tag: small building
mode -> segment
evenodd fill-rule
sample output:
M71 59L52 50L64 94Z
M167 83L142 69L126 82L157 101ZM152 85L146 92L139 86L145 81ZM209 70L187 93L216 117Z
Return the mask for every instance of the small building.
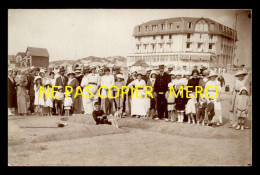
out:
M25 52L18 52L15 57L16 63L16 67L24 67L26 66L22 66L26 64L26 60L24 59L26 55Z
M130 69L134 69L138 71L140 70L144 70L150 66L143 60L141 59L139 60L132 65L131 64Z
M30 66L41 67L46 67L46 69L49 65L49 54L47 49L45 48L28 47L25 53L26 54L26 58L30 59L29 60Z
M16 64L15 56L13 55L8 55L8 67L15 68L17 67Z

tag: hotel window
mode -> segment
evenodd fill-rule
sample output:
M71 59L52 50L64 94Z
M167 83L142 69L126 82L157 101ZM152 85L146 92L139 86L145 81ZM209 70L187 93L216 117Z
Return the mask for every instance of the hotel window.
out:
M190 21L188 24L188 28L191 29L192 25L192 23Z
M141 41L141 37L138 37L138 41Z
M156 25L152 25L152 31L155 31L156 29Z
M176 27L178 30L180 26L178 25Z
M162 44L160 44L160 48L162 48Z
M192 35L188 34L187 35L187 39L190 39L190 36Z
M213 44L209 44L209 49L211 50L213 48Z
M200 34L200 40L202 38L202 34Z
M210 39L213 39L213 34L210 34Z
M187 43L186 46L186 48L190 48L190 43Z
M148 26L145 26L145 31L148 31Z
M215 26L215 24L213 23L210 24L210 29L213 30L214 30Z
M146 45L145 43L144 48L146 51Z
M155 51L155 45L152 45L152 50Z
M172 35L169 35L169 39L172 39Z
M137 50L139 50L139 44L137 47Z
M161 24L161 29L164 30L165 29L165 25L163 24Z
M171 22L169 25L169 26L170 31L173 27L173 24Z
M155 36L153 36L153 40L155 40Z
M164 37L162 34L161 37L162 41Z
M202 43L198 43L198 49L201 49Z
M138 30L140 33L141 31L141 27L139 25Z

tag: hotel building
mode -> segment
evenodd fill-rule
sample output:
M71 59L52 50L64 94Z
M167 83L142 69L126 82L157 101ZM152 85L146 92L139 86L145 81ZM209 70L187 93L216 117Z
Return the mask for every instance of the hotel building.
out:
M127 56L127 66L131 66L136 62L141 59L151 66L157 66L161 64L167 65L172 64L177 68L181 68L183 65L187 65L187 69L192 69L194 65L203 65L207 67L221 66L226 67L232 64L232 60L235 55L235 44L237 40L237 32L234 30L217 22L207 18L177 17L179 18L174 18L154 20L135 26L134 30L135 44L136 48L135 53Z

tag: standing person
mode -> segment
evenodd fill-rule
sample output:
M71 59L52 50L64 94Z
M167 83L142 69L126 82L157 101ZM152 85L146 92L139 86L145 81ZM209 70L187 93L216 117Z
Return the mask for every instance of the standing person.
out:
M222 73L220 73L219 77L217 79L220 83L222 91L223 92L224 92L225 82L225 80Z
M208 76L210 72L209 70L204 70L202 74L203 76L204 77L199 80L199 85L202 89L203 87L203 92L205 89L205 85L208 80ZM199 88L198 90L200 90Z
M230 113L230 123L231 127L236 127L237 125L237 118L235 112L234 108L235 109L236 109L235 102L239 92L242 87L246 86L245 76L249 73L242 71L238 71L235 75L236 80L235 81L233 84L234 84L233 88L231 92L230 101L231 106Z
M102 78L104 74L104 69L105 68L101 67L98 72L99 76L99 85L98 90L100 87ZM100 105L101 103L101 97L98 97L98 101ZM102 91L102 90L103 89L99 90Z
M23 74L26 72L22 71L21 72L21 73L17 75L15 79L17 90L17 102L18 110L18 114L23 115L25 115L26 116L28 112L27 101L27 96L26 87L28 83L26 76Z
M175 106L177 114L178 121L176 122L181 123L183 123L184 118L185 106L187 102L186 93L186 91L184 90L182 91L180 91L180 92L176 98L175 97L175 101L176 105ZM176 71L175 75L174 88L175 92L177 93L181 87L182 86L184 86L184 83L181 77L181 73L180 71Z
M247 89L246 87L242 87L240 90L239 94L236 99L236 105L235 105L236 107L235 111L237 115L238 121L238 125L236 129L237 130L242 129L240 130L244 130L245 118L247 117L248 111L249 106L250 102Z
M187 103L185 108L185 112L188 117L188 123L190 124L192 120L192 123L195 124L196 109L195 106L196 102L197 102L195 97L195 93L193 92L191 93L189 93L189 95L191 98L187 100ZM198 126L199 124L199 119L197 122Z
M57 97L54 101L55 103L55 107L57 112L59 116L61 116L63 111L62 112L63 108L64 98L64 93L62 89L63 89L62 86L59 86L58 88L58 92L55 93L56 98Z
M63 90L63 93L65 91L65 87L67 83L68 79L65 75L65 70L63 67L59 69L59 75L56 80L56 86L62 86Z
M101 81L101 86L105 86L108 88L102 88L101 95L101 96L105 97L106 95L106 98L102 98L101 101L101 108L105 111L106 115L108 115L112 114L112 110L113 100L109 97L108 92L108 90L110 87L115 85L115 81L114 76L110 74L110 70L107 66L104 70L105 75L102 76Z
M68 77L67 86L73 87L72 88L72 92L71 94L73 102L73 105L71 109L71 114L80 114L81 112L81 104L79 102L80 99L79 98L80 94L75 97L75 93L76 93L78 86L79 88L79 83L77 79L75 78L75 74L76 75L74 71L71 71L67 73Z
M153 98L150 98L150 116L153 118L151 119L155 118L156 114L156 108L157 110L156 105L156 99L154 95L154 86L157 74L157 72L153 70L154 71L151 71L150 77L147 82L147 86L151 86L153 88L152 95L153 93Z
M156 78L154 89L156 97L157 97L157 104L158 118L156 118L156 120L160 119L164 119L167 121L169 121L168 117L167 100L165 97L165 94L168 89L168 84L171 80L170 81L170 76L168 73L164 72L164 65L159 65L159 72L160 72Z
M125 83L124 78L122 74L118 74L116 75L117 77L117 82L116 80L115 85L119 90L119 94L117 98L115 98L117 108L116 111L121 114L122 117L123 113L123 97L122 99L121 94L122 86L125 86ZM117 90L118 89L114 89L116 95L118 93Z
M82 98L84 99L83 103L84 109L84 114L92 114L94 108L94 104L97 100L98 102L98 96L99 76L100 75L96 74L96 66L91 66L90 69L91 73L90 73L82 79L81 85L84 89L83 95L86 97L86 96L90 97L92 95L86 91L87 86L89 91L93 94L91 98Z
M198 74L198 72L197 71L193 71L192 76L192 78L188 80L188 82L187 86L191 86L189 89L190 91L195 92L196 86L199 86L200 77L199 79ZM199 100L199 96L197 96L197 102ZM199 91L199 87L198 88Z
M13 70L9 68L8 71L8 116L10 115L14 115L14 113L12 113L12 110L17 107L17 103L16 88L15 81L12 75L13 74Z
M142 117L143 117L147 114L145 101L146 102L144 98L145 93L144 91L146 84L144 80L142 78L142 73L140 72L138 73L137 74L137 79L136 79L127 85L129 86L127 87L132 88L130 87L135 86L135 90L133 94L131 108L131 114L132 116L136 116L137 118ZM139 86L138 89L139 92L137 95L136 91L136 87ZM141 97L141 98L137 98L139 97ZM136 96L138 95L138 97Z
M212 100L214 103L215 116L214 117L212 122L216 122L218 127L219 126L222 124L222 112L220 100L221 92L221 87L219 81L217 80L216 79L218 75L214 72L213 71L211 72L210 73L208 77L209 78L208 82L205 85L205 87L213 86L209 88L208 89L207 93L209 97L212 96L213 96ZM218 90L218 94L216 94L216 87ZM216 97L217 96L219 97Z
M67 97L65 97L64 102L65 116L70 116L71 114L70 110L71 111L73 107L73 101L71 97L71 94L67 94Z
M131 74L128 78L126 83L126 87L127 86L133 81L136 79L137 79L137 71L136 70L132 70ZM131 96L131 92L130 89L127 96L128 105L129 111L128 109L130 116L131 114L131 100L132 102Z
M42 81L42 80L41 76L36 76L34 81L35 83L34 87L35 95L34 105L36 106L35 109L37 117L39 115L41 115L42 117L43 113L43 107L45 104L44 99L44 95L43 91L40 91L40 87L43 86Z
M75 77L78 81L79 85L80 85L82 80L84 76L85 75L81 73L82 71L81 72L81 67L77 67L75 70L76 77ZM84 109L82 101L82 96L80 95L78 96L79 100L78 101L79 105L79 109L80 113L84 113Z
M195 65L193 70L192 71L192 76L196 71L197 73L197 77L199 74L198 66L196 65Z
M187 72L187 68L186 70L187 66L185 65L183 65L183 67L181 71L181 74L184 79L186 74Z
M52 116L52 108L54 107L53 104L54 99L52 97L52 87L51 82L48 78L45 82L44 87L45 91L48 92L49 92L49 96L48 98L45 94L44 97L45 102L45 106L47 109L47 114L48 116ZM49 88L49 91L48 90Z
M29 76L30 82L30 89L29 89L30 103L29 110L33 116L34 112L34 108L35 110L34 101L35 97L34 84L36 83L34 83L35 81L34 80L37 74L39 73L40 69L38 68L33 68L32 66L31 71L31 72Z
M56 83L55 74L52 70L49 74L49 79L51 83L51 87L50 87L51 89L54 85L55 86ZM57 111L56 110L55 104L55 100L51 101L53 102L52 114L55 115ZM56 87L54 90L56 91Z
M144 78L145 82L147 83L150 77L151 71L153 71L149 68L146 69L146 74Z
M174 87L174 85L173 81L175 78L175 71L171 71L170 74L171 78L171 82L168 84L168 88L169 88L165 95L166 96L168 107L167 105L168 110L168 114L170 117L171 122L174 122L175 120L175 114L176 110L175 109L175 97L172 93L172 97L170 97L170 88L173 87Z
M174 65L172 64L170 64L166 67L168 67L168 71L165 71L169 74L173 71L174 67Z

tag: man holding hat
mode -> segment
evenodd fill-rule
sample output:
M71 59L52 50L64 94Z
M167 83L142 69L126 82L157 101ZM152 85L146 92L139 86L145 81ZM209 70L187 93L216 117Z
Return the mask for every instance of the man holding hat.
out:
M168 120L167 100L165 97L166 90L167 92L168 90L168 83L171 81L170 76L168 73L164 72L164 65L159 65L159 73L156 78L154 86L154 90L155 94L157 97L157 105L158 117L159 119L163 119Z

